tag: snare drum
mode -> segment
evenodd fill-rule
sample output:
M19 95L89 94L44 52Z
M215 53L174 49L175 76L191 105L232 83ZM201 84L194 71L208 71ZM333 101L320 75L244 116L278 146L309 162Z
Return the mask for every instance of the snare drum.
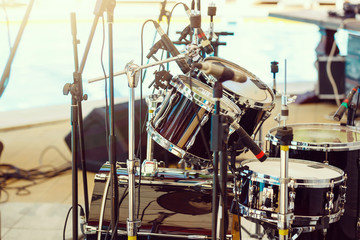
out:
M224 91L224 95L236 104L241 110L241 118L239 123L250 136L256 133L264 121L269 117L271 112L275 105L274 101L275 97L271 89L255 75L234 63L217 57L207 57L203 61L214 63L221 64L228 68L232 69L241 73L247 76L247 81L243 83L232 81L226 81L222 83ZM206 82L212 86L215 83L216 79L210 75L204 75Z
M289 195L288 199L289 207L289 212L293 212L292 227L302 227L311 226L316 228L321 227L323 220L328 217L329 223L333 223L339 220L342 213L345 200L345 176L343 171L335 167L316 162L294 159L289 159L289 176L290 180L288 189ZM237 186L239 193L238 200L238 204L232 207L232 213L238 213L250 220L264 222L277 227L279 209L280 183L280 158L269 158L264 162L260 162L256 159L245 160L241 162L242 167L247 166L248 169L241 172L237 178Z
M211 236L212 222L212 175L204 174L200 171L193 170L189 171L167 168L160 168L155 177L142 177L140 188L140 204L139 215L137 219L141 220L138 235L140 239L147 239L147 237L153 235L154 239L207 239ZM95 183L90 208L88 223L86 227L86 231L87 239L96 239L100 226L102 230L101 236L104 237L111 222L111 190L106 191L106 185L110 170L110 165L107 163L102 166L99 173L95 177ZM128 198L126 194L119 208L119 219L118 231L119 235L126 235L126 221L129 212L128 205ZM126 168L118 168L117 171L119 183L119 191L120 201L128 183ZM228 184L228 192L231 197L228 197L228 206L230 206L233 197L232 190L233 189L232 178L229 177ZM104 196L106 199L105 206L101 207ZM136 185L136 195L138 191L138 183ZM138 176L136 176L136 184L138 182ZM103 217L100 216L103 211Z
M210 137L211 125L209 120L210 116L214 111L215 102L212 96L212 89L207 85L195 79L180 75L175 78L170 82L172 87L168 88L164 100L155 112L154 116L148 125L148 131L151 135L154 141L167 150L177 156L193 162L209 162L212 156L208 156L204 146L210 149ZM220 99L220 114L225 115L231 118L235 124L240 115L240 110L238 106L226 97ZM201 125L205 136L205 141L203 141L199 133ZM235 131L235 127L230 124L229 135Z
M313 124L293 124L287 125L293 129L293 140L289 146L289 156L292 158L297 158L326 163L341 169L346 173L348 178L347 185L345 212L341 219L336 225L341 225L336 228L336 233L341 233L339 238L344 239L346 235L350 239L356 239L357 229L356 225L360 210L360 205L358 201L359 189L359 167L358 162L360 158L360 129L355 127L347 126L343 126L332 124ZM280 145L276 136L277 128L271 128L266 137L269 152L269 156L276 157L280 157ZM332 239L339 239L335 237Z

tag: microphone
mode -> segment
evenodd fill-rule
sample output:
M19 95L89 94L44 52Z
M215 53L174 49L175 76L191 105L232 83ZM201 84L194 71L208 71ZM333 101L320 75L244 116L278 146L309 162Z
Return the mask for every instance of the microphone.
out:
M159 15L158 22L161 22L164 16L167 17L167 21L169 22L170 11L169 13L166 9L167 0L164 0L161 4L160 14Z
M229 80L242 83L247 81L247 76L239 71L235 71L229 68L228 68L222 64L217 62L216 63L208 62L203 62L201 63L193 63L193 65L192 66L197 68L204 73L213 75L218 81L223 82Z
M155 21L153 21L153 23L156 29L160 36L166 50L169 51L173 58L179 55L180 54L176 47L175 46L169 38L167 34L165 34L165 33L159 24ZM190 68L186 61L183 59L179 59L181 60L176 60L176 62L184 74L188 73L190 70Z
M197 31L197 35L200 40L200 43L201 45L204 49L207 54L210 54L214 52L214 50L212 46L210 41L207 38L205 34L200 27L199 29L198 27Z
M201 15L192 14L190 9L189 8L186 4L182 5L184 6L185 11L191 22L190 27L198 29L197 30L197 35L200 40L200 43L201 45L204 49L207 54L210 54L214 52L214 50L212 46L210 41L207 38L205 34L201 28Z
M264 162L267 158L267 157L263 151L261 149L252 139L244 129L239 125L235 132L237 132L239 136L239 140L243 142L244 145L250 149L250 150L260 162Z
M341 104L335 113L333 117L334 120L339 121L340 121L343 116L345 112L348 107L348 105L352 100L352 99L358 88L359 87L355 87L349 92L346 98Z

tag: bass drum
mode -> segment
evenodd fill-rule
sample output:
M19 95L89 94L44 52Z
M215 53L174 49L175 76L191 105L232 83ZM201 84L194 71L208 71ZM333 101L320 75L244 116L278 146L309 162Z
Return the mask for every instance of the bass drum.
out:
M313 231L316 229L328 228L323 223L331 224L338 221L342 213L345 200L346 178L343 171L335 167L315 162L296 159L289 159L289 177L290 181L288 185L289 198L288 196L289 212L293 213L292 224L292 229L301 231L303 233ZM238 175L236 179L236 184L238 191L238 200L232 208L232 213L237 213L252 221L264 223L272 228L277 228L279 208L280 186L280 158L269 158L264 162L260 162L256 159L245 160L241 162L242 171Z
M247 76L247 81L243 83L232 81L226 81L222 83L224 96L225 96L235 103L241 110L241 118L239 122L240 126L250 135L255 135L265 120L270 116L271 112L275 105L274 101L275 99L274 95L271 89L254 74L236 64L221 58L215 57L208 57L203 60L206 62L220 64L235 71L239 72ZM217 80L212 75L200 74L200 78L212 87Z
M360 211L360 205L358 199L360 195L359 182L359 172L360 146L360 129L355 127L330 124L317 124L313 123L307 124L290 124L286 126L293 128L293 139L289 147L289 156L292 158L297 158L321 162L340 168L347 174L347 185L345 211L340 221L330 227L327 239L357 239L357 221ZM280 144L276 137L277 127L269 130L266 136L267 148L271 157L280 157Z
M141 220L141 225L138 229L138 239L159 239L163 240L168 239L207 239L211 238L212 220L212 175L203 173L202 171L173 169L169 168L159 168L155 176L141 178L140 191L140 196L135 196L140 198L139 215L137 219ZM106 162L95 176L95 182L90 207L90 211L87 224L85 228L87 239L97 239L99 233L103 240L111 223L111 191L109 185L110 164ZM125 164L123 168L118 167L117 172L119 183L119 194L120 202L118 227L119 239L127 239L126 234L126 223L129 212L128 203L128 190L127 169ZM233 188L232 177L229 177L227 184L228 198L228 206L230 206L233 197L232 190ZM136 194L138 193L139 181L138 175L136 175ZM229 234L231 229L227 229Z

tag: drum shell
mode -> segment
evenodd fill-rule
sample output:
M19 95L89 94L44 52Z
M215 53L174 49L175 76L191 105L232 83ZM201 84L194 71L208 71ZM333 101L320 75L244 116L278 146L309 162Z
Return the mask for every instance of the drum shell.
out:
M186 235L194 235L211 236L212 218L211 208L212 194L212 175L205 175L201 174L197 171L183 171L176 169L168 169L162 168L156 177L142 177L140 190L141 192L140 214L139 219L143 214L140 230L143 233L151 232L153 227L153 222L165 215L164 219L161 223L159 229L159 234ZM95 178L95 183L90 208L88 226L95 227L99 226L100 205L101 203L105 186L105 179L101 179ZM120 207L119 212L120 219L119 224L119 229L126 230L126 221L128 214L128 198L126 197ZM104 230L111 223L111 191L109 190L106 201L104 220L102 225ZM119 196L121 197L127 184L126 178L127 168L122 168L117 170L119 179ZM229 175L228 182L228 208L233 198L231 178ZM106 164L101 169L99 174L109 174L109 165ZM95 233L87 235L91 238ZM159 239L167 239L160 236ZM138 176L135 181L138 182ZM170 238L173 239L181 239L179 238Z
M330 213L333 217L332 221L337 221L342 211L343 202L342 201L344 197L342 188L345 184L344 172L338 168L319 163L314 164L313 162L296 159L289 159L289 177L293 182L288 189L289 193L294 190L295 194L294 209L291 211L294 215L292 226L315 226L319 224L319 219L329 215L329 213L325 208L328 203L327 196L328 192L332 192L334 196L333 202L334 206ZM238 195L239 200L240 214L250 218L250 220L261 221L271 224L275 224L276 228L277 216L279 210L280 180L278 176L274 176L263 174L250 167L253 166L259 168L264 165L249 164L250 168L242 171L237 179L237 185L240 190ZM304 178L292 177L290 174L292 170L295 175L299 175L295 166L300 166L301 170L306 169L319 172L319 176L312 178L308 173L304 172ZM264 208L264 197L268 189L273 190L273 194L270 198L273 202L273 209ZM280 158L268 158L264 168L273 166L275 170L279 167L280 162ZM246 160L240 165L247 166L247 163L258 162L255 158L254 160ZM232 208L232 213L237 213L237 206ZM254 216L253 211L258 212ZM327 175L333 176L330 179ZM255 200L250 201L251 198ZM290 197L288 201L290 204Z
M212 159L210 151L210 147L211 125L210 116L214 111L215 105L215 101L212 97L212 89L207 85L195 79L180 75L173 79L165 94L164 99L155 111L154 115L148 125L147 129L154 141L164 148L178 157L191 161L192 163L202 165L202 163L208 164ZM241 111L236 104L226 97L220 98L220 114L228 117L230 123L229 130L229 135L233 134L237 125L237 120L240 116Z
M330 191L330 187L318 188L308 188L300 187L295 189L295 193L296 195L295 200L294 215L305 216L324 216L329 212L325 211L326 197L326 192ZM250 207L249 202L249 196L248 194L250 185L255 185L258 189L272 187L276 193L277 198L279 193L279 186L271 184L260 182L253 182L250 180L244 185L239 198L240 203L245 206ZM339 210L340 194L339 185L336 185L333 191L334 195L334 210L332 213L338 212ZM277 208L274 212L278 213L279 202L276 202ZM288 189L289 193L291 190L289 187Z

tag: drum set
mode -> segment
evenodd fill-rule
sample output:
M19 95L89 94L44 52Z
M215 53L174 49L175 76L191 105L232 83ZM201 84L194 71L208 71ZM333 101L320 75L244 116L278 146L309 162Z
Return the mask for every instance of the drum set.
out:
M212 160L209 151L211 147L211 115L214 111L215 104L211 94L216 78L198 71L192 76L180 75L171 78L165 89L147 97L149 112L147 127L148 139L147 158L136 170L137 188L141 189L138 210L141 221L138 236L156 239L211 239L211 224L213 171ZM288 174L288 207L290 230L288 237L292 239L322 239L340 235L333 235L350 220L333 228L346 214L347 206L352 209L348 200L349 191L353 199L357 193L357 161L359 157L360 143L358 139L360 132L356 127L327 124L291 124L286 126L293 130L293 139L289 145ZM266 147L269 157L264 163L255 159L237 160L234 165L228 164L229 170L227 178L227 203L229 213L242 217L264 227L268 238L273 239L279 238L277 231L279 221L281 170L280 155L281 145L277 133L279 126L269 130L266 136ZM234 152L237 157L247 151L246 146L240 144L236 150L232 147L242 137L237 135L236 126L241 125L246 132L254 138L261 128L264 121L270 116L275 104L275 96L272 90L255 75L235 64L217 57L209 57L202 61L220 64L240 72L247 76L247 82L241 83L228 81L223 83L223 97L220 102L221 114L232 120L229 125L226 149ZM95 185L88 224L85 229L88 236L106 234L110 221L109 162L100 169L95 178ZM154 143L159 145L185 162L184 168L166 168L151 156ZM119 166L117 173L119 178L119 192L127 193L127 170L125 165ZM125 216L128 207L126 194L120 208L120 216ZM126 234L126 221L122 220L119 224L119 234ZM227 226L226 239L236 239ZM352 222L357 218L349 216Z
M95 183L89 211L83 231L87 239L127 238L156 239L241 239L242 217L264 228L267 237L271 239L355 239L357 234L359 182L359 170L360 130L356 127L331 124L300 124L280 126L270 129L266 136L266 157L262 151L255 151L258 147L254 142L255 137L261 135L263 123L268 119L275 106L276 95L270 88L254 74L232 62L215 56L204 57L202 46L192 44L185 53L179 54L160 26L153 23L161 36L164 48L172 54L173 58L142 66L129 63L121 74L127 75L130 89L129 112L129 159L125 162L106 162L95 176ZM147 146L145 160L135 159L133 135L134 103L133 89L137 87L140 70L162 64L175 60L184 74L173 76L167 71L156 72L154 92L146 98L148 113L146 122ZM178 168L165 166L161 159L153 159L155 143L180 159ZM284 97L281 117L286 120L288 100ZM248 151L253 152L256 158L240 159ZM214 68L207 71L197 67L199 63ZM214 154L219 149L220 164ZM222 165L219 174L217 165ZM262 238L264 234L258 234L258 239ZM200 27L190 26L195 30ZM118 194L119 200L113 197ZM235 81L236 76L242 76Z

